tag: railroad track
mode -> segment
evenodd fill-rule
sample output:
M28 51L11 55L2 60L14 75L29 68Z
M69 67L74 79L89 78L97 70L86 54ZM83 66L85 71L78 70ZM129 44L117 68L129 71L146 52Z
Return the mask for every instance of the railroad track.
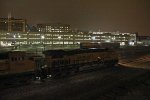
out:
M33 77L33 74L32 76L30 75L31 76L18 77L14 76L16 77L1 78L0 81L1 81L0 85L0 89L5 89L14 88L26 85L29 85L35 81ZM90 69L82 70L77 73L71 73L70 75L66 76L55 77L55 79L59 79L67 77L71 77L77 75L79 75L92 72L97 71L101 72L99 71L103 70L101 71L105 70L103 71L108 70L112 67L104 67L106 66L99 67L99 65L93 65L92 64L93 68L89 67L90 68L92 69ZM38 80L40 81L40 83L44 82L48 80L53 80L50 78L46 78L42 80ZM37 83L39 83L38 81Z
M150 78L149 80L150 75L149 71L144 73L143 73L135 76L135 77L124 80L119 82L115 85L104 92L103 92L102 96L99 97L100 99L105 100L115 100L120 98L120 99L121 100L121 96L122 97L126 95L128 93L132 91L137 92L133 90L136 88L138 88L142 86L142 87L145 86L150 86L150 82L149 84Z
M68 99L81 100L85 99L89 100L92 99L113 100L117 98L118 100L129 92L131 92L133 88L137 88L139 86L150 86L149 82L150 82L149 76L150 78L149 70L138 69L132 68L127 68L124 66L118 65L120 66L115 67L103 68L97 71L91 71L93 70L82 72L74 76L69 77L57 80L51 80L51 79L39 85L43 87L36 86L32 87L35 84L28 85L30 86L25 86L25 91L22 86L22 90L20 88L9 90L11 89L7 89L12 92L8 95L4 94L8 92L9 91L4 91L3 99L8 100L7 96L13 97L17 95L19 96L15 98L23 99L22 98L26 99L30 99L30 100L38 98L45 99L51 99L51 98L55 99L59 99L66 100L66 96ZM21 93L16 92L18 91L22 91ZM123 62L126 63L130 63L128 62ZM146 58L148 57L144 57L144 59ZM50 84L53 83L55 84ZM30 89L27 88L29 87ZM23 94L26 93L25 95Z
M1 90L5 89L18 87L26 85L29 85L33 79L33 76L31 75L27 76L29 75L25 76L18 76L12 77L14 76L5 77L1 77L0 80L0 88Z
M80 90L80 91L76 89L72 90L74 93L69 93L68 95L70 95L68 100L70 99L77 100L90 100L92 98L94 100L98 99L103 100L116 100L116 98L123 96L129 92L134 88L138 88L136 87L143 85L149 85L150 87L150 84L147 84L147 81L150 81L149 76L150 78L150 74L149 71L145 71L139 72L138 71L134 73L128 73L127 75L123 75L120 73L116 74L112 73L104 76L100 81L95 81L98 83L93 83L91 82L87 83L90 87L87 86L80 87L78 87L83 89L83 87L84 87L84 90ZM78 93L79 92L83 92L80 94L75 95L75 93ZM67 93L65 94L59 96L67 95ZM63 100L65 100L65 98L60 98ZM116 77L119 75L120 75L120 77ZM74 94L75 96L73 96ZM58 99L60 99L59 97Z
M108 100L108 99L112 100L118 95L122 96L123 95L127 93L130 89L131 87L135 87L141 84L143 84L142 82L146 80L149 76L148 77L143 79L143 77L149 75L148 72L149 71L140 71L138 70L125 68L125 69L120 66L119 67L102 70L96 72L84 73L79 74L72 77L56 80L50 80L41 84L40 85L40 86L37 85L33 87L32 86L25 86L25 89L21 88L21 90L20 89L20 88L8 90L9 92L6 96L7 90L2 94L6 94L2 96L7 100L7 96L9 97L13 97L13 96L17 95L19 96L15 98L17 99L18 97L19 99L23 98L30 99L30 100L38 98L45 99L59 99L66 100L66 97L72 100L73 97L74 99L75 100L81 100L91 98L98 99L96 98L101 98L104 100ZM22 91L18 93L17 91L18 91ZM26 93L25 95L23 94Z

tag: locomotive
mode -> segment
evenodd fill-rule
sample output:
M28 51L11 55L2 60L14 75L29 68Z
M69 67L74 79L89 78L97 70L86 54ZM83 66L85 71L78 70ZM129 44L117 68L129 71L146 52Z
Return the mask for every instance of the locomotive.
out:
M64 76L68 75L72 73L76 73L81 71L84 70L91 69L95 68L92 66L95 65L100 68L100 67L105 66L113 66L118 63L118 55L115 51L105 48L99 48L95 49L84 49L64 50L49 50L43 51L44 56L40 56L36 54L31 54L21 51L13 51L5 53L1 53L0 56L0 76L5 76L20 75L31 74L39 78L40 77L45 78L47 77Z
M76 73L84 70L96 68L91 65L97 65L95 66L101 68L99 67L105 66L110 67L108 66L113 66L118 63L118 54L114 51L106 48L96 49L83 49L65 50L48 50L43 52L43 53L45 56L44 61L44 65L42 66L46 66L44 73L46 73L46 75L56 77L54 76L58 76L69 75L71 73ZM38 65L40 65L39 63Z

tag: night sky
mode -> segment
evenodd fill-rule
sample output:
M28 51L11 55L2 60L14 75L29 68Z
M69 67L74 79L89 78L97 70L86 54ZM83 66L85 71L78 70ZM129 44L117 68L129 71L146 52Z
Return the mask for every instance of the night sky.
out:
M62 23L69 24L74 28L85 30L87 30L98 31L99 29L102 31L110 31L131 32L137 32L141 35L150 35L150 0L0 0L0 17L7 17L8 13L11 12L13 17L18 18L25 18L29 24L46 23Z

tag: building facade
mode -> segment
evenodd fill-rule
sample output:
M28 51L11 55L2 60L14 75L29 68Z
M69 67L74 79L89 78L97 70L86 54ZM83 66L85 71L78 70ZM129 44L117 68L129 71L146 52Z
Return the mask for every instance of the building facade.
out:
M120 46L124 46L131 45L129 46L133 45L132 46L136 45L136 40L137 42L136 37L137 34L133 33L122 33L118 31L116 32L92 32L92 35L91 35L93 39L97 41L97 42L104 43L120 43Z
M26 30L26 20L24 19L17 19L10 17L12 18L0 18L0 30L2 31L6 31L11 32L16 31L25 32Z
M91 32L93 33L85 32L23 32L15 31L17 32L0 31L0 45L3 46L27 45L30 46L43 47L48 49L59 48L76 48L80 46L80 43L84 43L82 42L89 43L93 42L96 43L120 43L121 46L134 46L136 43L136 34L125 33L113 32Z
M139 45L150 46L150 36L138 36L137 39L137 45Z

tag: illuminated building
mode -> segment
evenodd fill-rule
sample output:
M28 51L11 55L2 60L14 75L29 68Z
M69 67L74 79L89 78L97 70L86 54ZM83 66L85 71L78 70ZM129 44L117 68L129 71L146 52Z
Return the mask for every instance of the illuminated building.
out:
M28 45L32 46L33 45L37 45L36 47L38 47L38 45L46 47L47 48L75 48L80 46L80 43L85 42L106 43L120 43L121 46L134 46L136 43L136 34L127 33L113 32L91 32L93 33L85 32L16 32L0 31L0 45L2 46L19 45Z
M66 24L62 24L58 23L59 24L37 24L37 28L39 32L71 32L71 30L70 25Z
M106 42L116 43L120 43L120 46L125 46L129 45L132 46L136 45L136 35L138 34L130 33L121 33L117 31L118 32L92 32L91 35L92 33L95 38L96 41L97 39L97 42L105 43Z
M26 20L24 19L16 19L11 17L9 18L0 18L0 30L2 31L6 31L11 32L16 31L25 32L26 30Z

